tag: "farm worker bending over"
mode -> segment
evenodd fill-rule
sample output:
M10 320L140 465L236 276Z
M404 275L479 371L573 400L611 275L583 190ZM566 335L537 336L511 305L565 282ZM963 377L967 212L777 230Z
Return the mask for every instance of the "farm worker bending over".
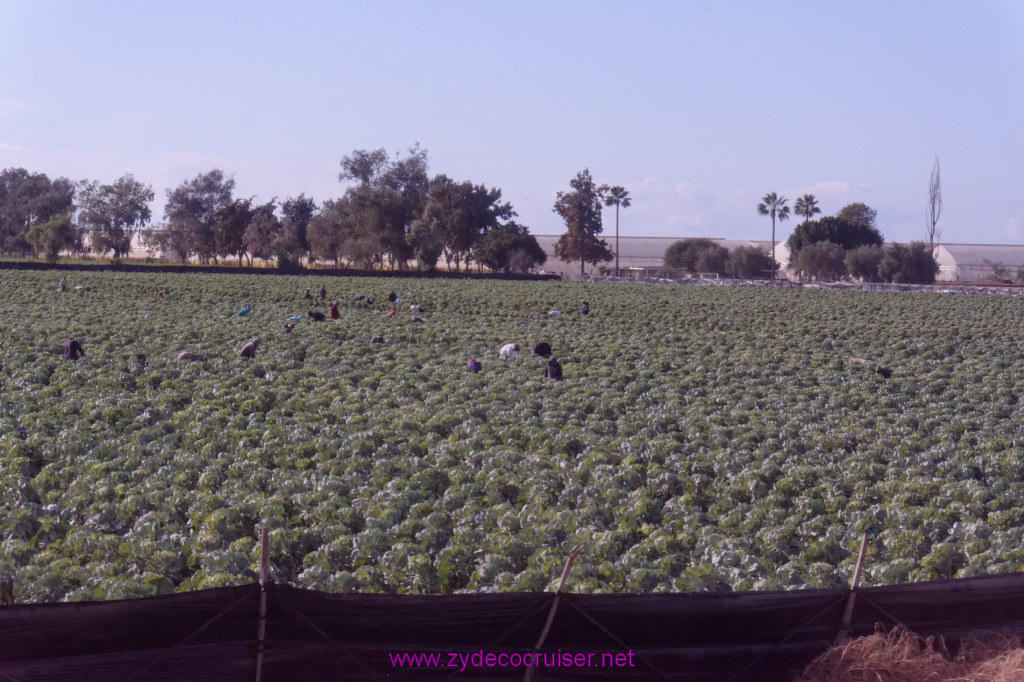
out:
M59 282L58 287L59 292L67 292L67 279L65 275Z
M306 288L304 296L305 299L309 300L313 300L313 296L312 296L310 288Z
M256 336L239 351L239 356L247 358L255 358L257 349L261 341L260 337Z
M321 300L325 300L327 297L327 292L326 287L322 285L319 290L319 291L318 295Z
M330 319L340 319L339 304L338 302L333 302L329 309L329 315Z
M68 360L77 361L78 357L85 355L83 347L73 336L69 336L63 345L63 358Z
M177 359L179 361L200 361L203 359L201 357L191 352L185 351L178 354Z
M246 317L252 309L252 305L247 305L237 313L237 317Z
M545 368L545 377L557 380L562 380L563 377L562 372L562 368L556 357L552 357L548 362Z
M499 351L499 355L502 360L506 360L512 357L518 357L520 354L520 349L518 345L514 343L510 343L503 346Z
M482 370L482 365L480 361L475 358L470 358L467 364L467 368L474 373L478 373Z
M581 315L586 318L589 314L590 310L589 302L583 299L581 307Z

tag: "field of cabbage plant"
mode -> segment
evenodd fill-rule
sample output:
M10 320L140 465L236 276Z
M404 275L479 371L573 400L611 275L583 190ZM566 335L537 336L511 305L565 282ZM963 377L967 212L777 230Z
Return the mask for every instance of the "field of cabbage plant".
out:
M847 584L862 531L872 537L864 581L874 585L1024 569L1024 367L1024 302L1011 297L560 282L509 282L204 274L68 273L68 293L57 292L61 272L0 272L0 580L12 581L17 602L134 597L252 581L258 568L260 527L269 526L274 579L321 590L420 593L549 589L575 545L585 545L568 587L577 592L783 589ZM324 284L342 319L311 323L303 291ZM543 360L529 352L538 340L551 343L565 370L563 382L544 379ZM60 346L73 332L87 354L76 362L61 359ZM236 351L256 334L263 338L256 359L239 358ZM519 343L523 355L503 363L497 352L507 342ZM464 368L471 355L483 360L479 375ZM893 369L889 380L872 371L876 362ZM352 302L359 293L377 298L372 307ZM203 361L177 362L181 351L195 352ZM390 319L389 290L403 299ZM582 299L590 300L591 316L578 314ZM302 314L290 335L281 325Z

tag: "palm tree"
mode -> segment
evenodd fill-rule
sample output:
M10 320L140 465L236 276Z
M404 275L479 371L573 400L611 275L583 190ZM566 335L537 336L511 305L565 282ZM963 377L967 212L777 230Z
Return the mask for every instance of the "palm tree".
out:
M775 192L771 192L763 197L762 201L757 208L759 214L770 216L772 221L772 271L771 276L772 282L774 282L777 265L775 258L775 228L776 218L780 221L784 220L788 218L790 209L786 204L787 198L778 196Z
M806 194L802 197L797 199L794 206L794 214L803 217L806 221L810 221L814 214L820 214L821 210L817 205L817 198L812 194Z
M631 204L628 191L620 185L608 188L604 197L604 202L606 206L610 206L614 205L616 208L616 242L615 246L616 266L616 276L620 275L619 268L619 207L628 208Z

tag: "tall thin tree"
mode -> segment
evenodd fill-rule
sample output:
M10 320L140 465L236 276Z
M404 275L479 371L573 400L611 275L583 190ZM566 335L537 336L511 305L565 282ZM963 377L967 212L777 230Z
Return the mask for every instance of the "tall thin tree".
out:
M616 230L615 253L615 260L616 276L620 275L619 258L619 207L628 208L631 204L631 200L628 192L623 186L612 186L606 190L603 199L606 206L610 206L614 205L616 210Z
M816 198L813 194L806 194L796 200L793 211L795 215L803 217L805 221L810 221L814 215L822 212L820 208L817 206L818 202Z
M928 211L926 225L926 232L928 239L930 252L935 256L935 242L941 238L941 231L936 227L942 211L943 204L942 199L939 157L936 155L929 183L929 194Z
M787 198L779 196L774 191L765 195L757 208L759 214L770 216L772 223L772 266L771 279L774 283L777 267L777 263L775 257L775 248L776 244L775 235L775 226L777 218L780 221L788 219L790 210L786 204Z

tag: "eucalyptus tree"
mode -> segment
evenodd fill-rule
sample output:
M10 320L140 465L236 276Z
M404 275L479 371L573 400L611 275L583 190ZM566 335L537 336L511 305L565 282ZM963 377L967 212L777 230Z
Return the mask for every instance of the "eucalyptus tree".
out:
M415 252L408 239L412 222L422 214L430 189L427 151L415 145L409 149L406 157L392 160L385 150L357 150L342 159L339 180L343 182L352 181L357 183L345 192L352 202L354 210L361 215L361 224L366 234L360 236L358 241L377 243L389 257L393 266L403 270Z
M215 214L214 233L214 242L217 255L222 258L234 256L238 257L238 265L242 265L247 253L244 237L246 231L254 215L252 204L253 197L245 199L236 199L225 205L218 208ZM252 258L249 254L247 263L252 264Z
M75 191L75 183L63 177L52 180L44 173L31 173L25 169L11 167L0 172L0 251L10 254L27 255L34 249L25 236L33 225L47 223L50 219L73 210Z
M297 244L301 255L309 256L309 244L307 231L311 220L318 210L316 203L312 198L307 197L303 193L296 197L287 199L281 205L282 222L285 230Z
M350 209L349 200L345 198L337 200L328 200L324 202L320 212L313 216L308 225L307 234L310 260L332 261L337 268L340 264L347 225L350 218Z
M226 176L222 170L215 169L184 182L172 190L168 189L165 210L166 226L168 241L175 244L174 250L184 258L189 254L194 254L206 262L218 256L215 229L218 219L218 212L232 202L232 194L235 184L233 177Z
M115 259L130 253L133 236L151 220L151 211L149 205L155 196L151 186L138 181L130 174L125 174L113 183L102 185L95 181L80 183L78 194L78 222L81 227L89 230L92 250L98 253L112 251Z
M615 253L615 259L616 275L619 276L619 207L628 208L631 204L631 200L628 192L623 186L612 186L605 191L604 198L604 202L606 206L615 206L616 212L616 230Z
M775 234L776 220L782 221L788 219L790 210L786 204L787 199L778 195L775 191L765 195L757 208L759 214L769 216L772 222L772 267L771 278L774 282L777 265L775 257L775 244L776 246Z

